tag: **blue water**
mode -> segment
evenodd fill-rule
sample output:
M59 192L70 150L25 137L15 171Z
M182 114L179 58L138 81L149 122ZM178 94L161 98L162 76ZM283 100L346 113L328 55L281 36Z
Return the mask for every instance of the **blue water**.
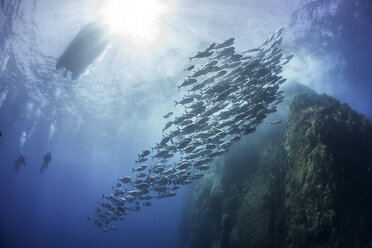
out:
M320 93L326 92L372 119L372 42L372 2L367 0L353 1L310 1L292 1L280 2L272 0L262 1L196 1L176 0L166 41L162 40L153 47L143 52L115 43L76 81L72 81L61 72L55 70L55 61L82 26L92 21L90 1L1 0L0 23L0 129L2 133L0 140L0 248L56 247L177 247L182 209L186 187L177 193L177 197L153 201L152 206L129 215L118 226L118 231L105 233L86 220L86 215L92 215L101 195L109 192L119 176L130 175L132 164L141 151L155 145L161 139L161 130L166 122L161 116L174 109L174 100L180 97L176 84L185 76L184 68L190 56L212 42L219 42L231 37L237 37L236 48L242 50L257 46L279 27L286 27L283 45L284 52L296 55L282 73L290 81L300 82L313 88ZM27 165L15 174L14 163L21 153L25 156ZM44 173L40 175L40 167L47 152L52 152L52 161Z

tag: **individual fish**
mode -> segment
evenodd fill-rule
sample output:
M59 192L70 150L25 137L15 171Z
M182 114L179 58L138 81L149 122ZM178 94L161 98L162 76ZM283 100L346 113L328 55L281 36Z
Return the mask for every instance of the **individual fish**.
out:
M160 186L163 186L169 183L169 178L165 176L162 176L158 181L157 179L156 184Z
M142 195L140 194L142 193L138 190L132 190L127 192L129 195L134 197Z
M176 196L176 193L174 192L168 192L166 193L161 194L155 197L159 199L165 198L172 197Z
M190 143L192 139L188 137L187 137L183 139L179 142L179 143L177 148L180 149L184 148L185 147Z
M168 191L168 187L164 186L154 186L153 189L154 191L160 193L158 192L163 192L163 193Z
M137 176L137 178L143 178L147 176L145 173L139 173Z
M137 163L141 163L147 161L148 159L144 157L141 157L137 160L135 160L136 165Z
M207 64L203 67L205 68L208 68L214 66L218 64L218 60L213 60L211 61Z
M124 177L117 179L120 181L124 184L130 183L131 181L131 177L127 176L122 176Z
M173 116L173 112L168 112L167 114L162 117L165 118L169 118L172 114Z
M150 195L145 195L147 196L140 196L139 199L142 200L150 200L154 197Z
M211 51L216 45L216 43L214 43L210 44L210 45L207 49L202 52L202 53L206 53Z
M169 175L175 172L176 170L173 168L171 168L163 172L163 175Z
M168 121L163 129L163 132L168 129L168 128L172 126L173 122L171 121L169 121L169 123Z
M167 150L159 150L157 154L156 153L154 157L153 155L153 158L163 158L169 154L169 151Z
M190 71L196 67L193 65L192 65L186 68L185 69L185 70Z
M190 179L194 180L202 178L204 175L203 173L195 173L191 175L190 178Z
M235 61L233 62L238 61L244 56L240 54L235 54L233 55L229 58L229 61Z
M244 52L243 51L243 55L245 53L257 52L261 50L260 48L255 48L253 49L248 50Z
M178 125L178 127L181 127L186 126L194 122L192 121L194 120L187 119L185 120Z
M282 123L282 121L280 120L274 120L276 121L268 122L269 125L273 125Z
M132 173L134 173L134 171L139 172L140 172L146 169L148 167L144 164L142 165L140 165L140 166L136 168L132 168Z
M112 230L113 230L117 231L117 227L113 225L108 225L108 227Z
M142 153L138 155L139 158L148 156L150 153L150 151L149 150L145 150L141 152Z
M184 81L181 85L177 86L180 90L181 87L184 87L195 83L196 82L198 81L194 78L188 78L190 79L184 80Z
M207 158L200 160L195 163L194 166L194 167L198 167L204 164L211 162L213 159L211 158Z
M177 185L174 186L170 189L173 191L180 189L179 188L181 187Z
M194 98L192 97L187 97L185 98L184 98L180 101L176 102L178 101L175 101L175 106L179 105L177 104L182 104L182 105L190 103L194 101Z
M202 165L198 167L197 168L197 169L202 170L208 170L209 168L210 167L206 165Z
M189 58L191 63L192 59L199 58L205 58L210 56L215 52L213 51L205 51L203 52L199 52L194 56Z
M233 45L235 40L235 38L231 38L227 40L220 44L218 44L218 45L214 47L214 49L218 49Z

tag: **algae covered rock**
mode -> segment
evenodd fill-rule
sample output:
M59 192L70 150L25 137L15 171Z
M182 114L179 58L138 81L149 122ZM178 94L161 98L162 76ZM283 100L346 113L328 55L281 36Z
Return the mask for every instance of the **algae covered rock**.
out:
M290 112L290 119L287 126L285 147L289 161L286 176L287 180L285 206L288 211L287 215L288 223L288 247L366 247L371 241L372 221L372 212L370 206L372 206L372 152L372 124L366 117L357 113L347 106L326 95L311 96L300 94L295 96L289 106Z
M246 137L224 157L214 162L213 170L190 190L186 199L183 221L181 227L180 247L227 247L368 247L372 246L372 123L364 116L354 111L346 104L342 104L327 95L318 95L309 90L297 85L293 92L300 90L303 94L295 94L288 103L288 122L275 128L263 125L253 134Z

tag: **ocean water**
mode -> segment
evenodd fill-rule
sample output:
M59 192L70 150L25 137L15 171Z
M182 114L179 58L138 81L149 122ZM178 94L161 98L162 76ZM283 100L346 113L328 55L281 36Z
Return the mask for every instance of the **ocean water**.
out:
M154 27L135 26L135 33L123 38L112 34L110 42L105 49L76 80L71 80L71 73L56 69L57 60L77 34L89 23L102 20L96 14L103 3L98 1L5 0L0 2L0 130L2 134L0 140L0 247L8 248L15 247L177 247L180 232L182 211L188 199L184 197L189 186L182 186L175 197L153 200L151 206L129 214L124 220L116 223L117 231L104 232L85 217L94 215L97 204L104 194L110 194L119 177L131 174L137 154L156 145L161 140L163 127L168 120L162 117L171 110L180 115L184 110L181 106L174 107L174 101L181 99L185 92L177 87L186 78L190 57L205 49L213 42L221 43L234 36L236 50L242 52L260 45L279 28L284 28L282 47L284 55L295 55L280 74L290 82L302 83L320 93L327 93L372 119L372 70L372 2L367 0L354 1L348 0L313 1L292 0L284 1L265 0L201 1L153 1L168 7ZM44 155L50 151L53 159L41 175L40 170ZM14 163L22 153L27 163L16 173Z

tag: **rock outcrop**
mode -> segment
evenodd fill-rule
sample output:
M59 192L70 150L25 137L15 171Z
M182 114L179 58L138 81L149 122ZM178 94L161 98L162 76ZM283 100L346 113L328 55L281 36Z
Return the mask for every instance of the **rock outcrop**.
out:
M306 94L296 94L290 102L288 123L275 126L264 125L253 134L245 138L223 157L214 162L213 170L207 175L188 192L181 229L180 248L214 247L254 248L277 247L372 247L372 123L364 116L357 113L347 106L326 95Z

